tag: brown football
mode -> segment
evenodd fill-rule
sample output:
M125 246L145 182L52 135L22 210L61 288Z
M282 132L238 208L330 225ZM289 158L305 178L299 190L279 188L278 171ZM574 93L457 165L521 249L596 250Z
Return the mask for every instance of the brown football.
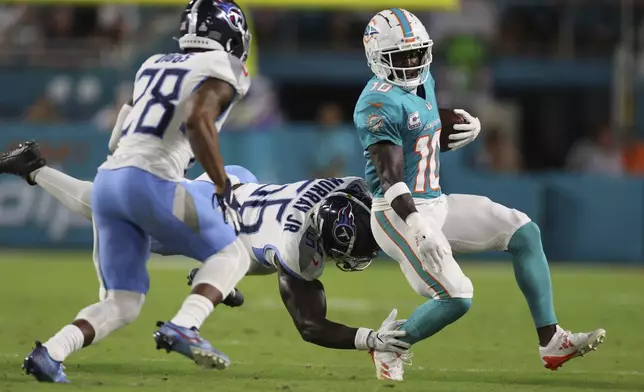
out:
M449 142L449 135L452 134L461 132L453 129L454 124L463 124L467 121L460 115L456 113L449 109L439 109L439 113L442 125L442 129L440 137L440 143L441 151L449 151L449 148L447 146Z

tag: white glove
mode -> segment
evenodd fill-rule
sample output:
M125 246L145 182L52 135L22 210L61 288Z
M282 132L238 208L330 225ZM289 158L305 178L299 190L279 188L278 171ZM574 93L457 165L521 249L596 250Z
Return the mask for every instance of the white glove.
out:
M479 119L470 115L469 113L461 109L454 109L454 113L455 113L461 116L466 120L467 124L454 124L453 129L461 132L449 134L449 140L454 140L454 142L449 142L447 146L452 151L462 147L470 143L476 139L480 132L481 126Z
M366 328L359 328L356 334L355 343L356 348L360 350L364 350L384 352L393 352L401 354L409 350L410 344L397 338L406 336L406 331L397 329L407 320L396 320L397 309L393 309L387 318L382 323L380 329L376 331Z
M427 265L432 268L433 271L438 273L442 272L442 260L445 255L449 253L449 249L433 231L418 212L414 212L406 218L406 222L415 239L423 264Z

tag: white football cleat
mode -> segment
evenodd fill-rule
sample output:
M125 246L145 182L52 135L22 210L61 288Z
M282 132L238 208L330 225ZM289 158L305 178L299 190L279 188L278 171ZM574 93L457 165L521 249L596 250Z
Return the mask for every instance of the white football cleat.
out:
M539 351L542 362L546 368L555 371L565 363L574 358L585 355L589 352L593 351L604 341L606 333L605 329L599 329L586 333L573 333L564 330L557 325L557 331L546 347L539 347Z
M402 354L400 354L389 352L372 351L370 352L376 371L377 379L384 380L403 381L404 369L404 365L411 365L411 358L413 354L408 351Z

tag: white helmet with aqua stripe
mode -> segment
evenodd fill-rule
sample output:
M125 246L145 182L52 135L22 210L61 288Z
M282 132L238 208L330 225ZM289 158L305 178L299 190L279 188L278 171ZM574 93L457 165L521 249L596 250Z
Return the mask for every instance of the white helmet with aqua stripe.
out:
M415 15L403 9L391 8L380 12L371 19L365 30L363 40L368 63L373 73L379 78L387 80L391 83L407 90L412 90L426 81L429 77L429 67L432 60L432 48L433 42L430 38L424 26Z

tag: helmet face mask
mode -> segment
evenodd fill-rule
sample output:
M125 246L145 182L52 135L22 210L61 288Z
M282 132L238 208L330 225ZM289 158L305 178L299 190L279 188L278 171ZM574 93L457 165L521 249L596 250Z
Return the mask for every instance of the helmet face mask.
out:
M333 249L331 249L328 253L331 257L335 259L337 267L341 270L345 272L349 272L362 271L368 267L371 263L374 257L358 257L347 255L346 253Z
M428 75L426 66L431 60L427 60L428 55L431 59L431 53L427 47L402 51L393 51L382 53L382 62L390 67L391 73L389 77L398 80L402 80L404 84L413 84L416 80L420 85L426 81Z
M181 16L179 45L182 50L223 50L237 57L244 63L247 59L251 41L251 37L244 13L238 5L232 0L191 0Z
M382 11L372 18L365 31L363 40L368 64L376 76L402 88L408 90L412 90L426 82L430 76L429 69L432 59L432 49L433 43L424 27L418 18L407 11L395 8L388 10Z
M370 226L370 207L358 198L347 192L339 191L326 197L314 214L315 226L322 240L322 246L326 255L334 258L338 267L344 271L360 271L365 269L380 250L372 234Z

